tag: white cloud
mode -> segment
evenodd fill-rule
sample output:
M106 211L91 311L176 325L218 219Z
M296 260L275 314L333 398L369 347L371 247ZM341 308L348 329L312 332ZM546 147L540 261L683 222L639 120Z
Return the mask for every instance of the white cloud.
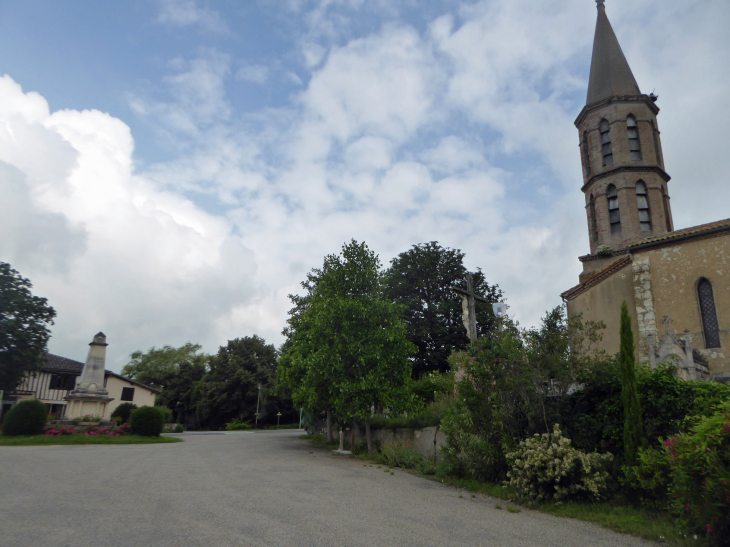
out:
M263 65L254 64L241 67L236 73L236 79L258 84L262 84L266 83L269 72L269 68Z
M216 33L225 33L229 32L228 27L217 12L198 7L194 0L160 0L160 11L158 17L158 21L163 24L178 27L183 27L198 26L204 31Z

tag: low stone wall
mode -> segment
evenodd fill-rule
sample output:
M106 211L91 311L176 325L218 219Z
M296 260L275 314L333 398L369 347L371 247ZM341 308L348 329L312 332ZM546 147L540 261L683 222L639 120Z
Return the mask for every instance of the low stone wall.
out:
M381 446L399 442L409 444L424 457L434 461L434 454L436 463L441 460L440 448L446 444L446 436L439 426L433 426L420 429L402 428L372 429L371 432L373 440L378 441ZM355 440L355 445L364 444L366 440L364 427L355 428L354 434ZM345 431L345 448L350 448L350 431ZM337 440L338 432L334 430L334 435Z

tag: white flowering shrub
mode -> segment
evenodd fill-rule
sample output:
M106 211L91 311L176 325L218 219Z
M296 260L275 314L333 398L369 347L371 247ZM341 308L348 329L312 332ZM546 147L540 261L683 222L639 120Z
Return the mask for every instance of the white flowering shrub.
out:
M600 500L607 491L608 472L606 468L613 457L611 454L585 453L572 447L570 439L563 437L557 423L552 433L537 435L520 442L516 450L505 455L511 470L507 474L509 480L504 483L514 488L522 502L538 502L553 501L559 503L570 500L579 499L594 501Z

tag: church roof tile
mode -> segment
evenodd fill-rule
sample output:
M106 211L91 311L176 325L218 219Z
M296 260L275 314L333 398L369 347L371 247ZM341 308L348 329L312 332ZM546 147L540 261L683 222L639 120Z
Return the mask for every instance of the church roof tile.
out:
M576 286L562 293L561 296L564 300L571 300L604 280L631 263L633 258L629 255L626 255L584 281Z

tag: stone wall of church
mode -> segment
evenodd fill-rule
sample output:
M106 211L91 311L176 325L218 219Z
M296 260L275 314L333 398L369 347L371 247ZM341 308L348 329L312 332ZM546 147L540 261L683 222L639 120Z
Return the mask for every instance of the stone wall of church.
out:
M637 301L640 337L639 349L645 346L647 334L652 331L656 333L660 321L665 316L671 319L670 330L681 337L687 330L692 337L692 347L700 352L708 361L711 374L730 371L730 233L720 234L702 239L690 240L639 251L634 254L634 276L638 294L644 291ZM715 306L720 332L720 348L706 348L697 289L698 282L703 277L709 280L713 288ZM648 316L650 310L641 304L650 291L653 304L653 316Z
M632 270L630 263L606 279L582 293L567 302L568 314L570 318L582 313L582 321L602 321L606 326L599 348L610 354L616 354L619 350L620 309L623 301L626 301L631 315L635 341L639 338Z

